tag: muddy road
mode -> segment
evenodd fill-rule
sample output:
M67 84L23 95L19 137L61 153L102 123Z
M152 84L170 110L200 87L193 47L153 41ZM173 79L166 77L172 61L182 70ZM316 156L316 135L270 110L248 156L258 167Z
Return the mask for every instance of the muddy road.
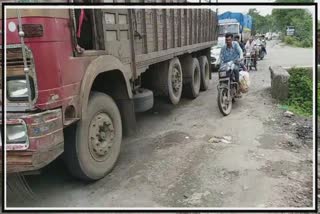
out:
M272 40L268 45L268 56L258 63L258 71L250 72L251 90L234 104L231 115L223 117L219 111L216 100L217 96L217 73L214 74L208 91L202 92L198 98L192 101L185 99L177 106L171 106L160 99L156 100L153 110L137 115L138 130L135 136L124 139L119 160L113 171L103 179L93 183L83 183L75 180L69 175L62 161L57 160L45 169L41 175L27 176L26 178L37 198L36 200L21 200L9 192L7 206L53 207L312 207L312 126L311 119L295 116L286 118L276 102L270 98L270 73L268 69L269 65L313 65L312 49L302 49L283 46ZM227 141L215 143L211 141L213 137L227 137ZM299 137L299 130L303 130L306 137Z

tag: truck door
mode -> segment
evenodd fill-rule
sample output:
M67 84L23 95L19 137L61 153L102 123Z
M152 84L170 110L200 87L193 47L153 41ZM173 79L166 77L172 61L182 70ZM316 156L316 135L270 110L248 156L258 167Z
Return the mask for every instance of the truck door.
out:
M124 63L130 63L131 52L130 43L130 39L128 10L124 9L102 9L102 21L103 25L104 39L105 49L107 53L116 57L120 59Z

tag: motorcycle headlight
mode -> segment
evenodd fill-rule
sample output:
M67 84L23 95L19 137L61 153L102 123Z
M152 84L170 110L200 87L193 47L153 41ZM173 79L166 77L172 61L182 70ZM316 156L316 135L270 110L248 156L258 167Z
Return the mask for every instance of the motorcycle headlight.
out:
M28 89L27 82L26 80L21 78L22 79L8 79L7 84L7 96L9 100L21 100L23 101L28 100ZM30 80L30 86L31 90L33 88L31 87L33 84L31 77Z
M10 144L28 144L28 140L27 129L25 124L19 124L13 125L9 124L11 125L7 125L6 130L7 131L6 134L7 143Z

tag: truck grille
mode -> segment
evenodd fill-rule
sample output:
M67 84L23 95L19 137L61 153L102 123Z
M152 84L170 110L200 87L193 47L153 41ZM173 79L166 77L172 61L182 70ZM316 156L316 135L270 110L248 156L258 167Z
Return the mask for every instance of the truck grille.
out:
M24 75L24 74L23 70L24 66L22 51L21 47L16 47L18 48L7 48L6 53L6 57L7 57L6 61L7 69L7 77L16 76ZM29 54L25 54L27 55L27 64L29 68L32 64L32 61L30 56Z

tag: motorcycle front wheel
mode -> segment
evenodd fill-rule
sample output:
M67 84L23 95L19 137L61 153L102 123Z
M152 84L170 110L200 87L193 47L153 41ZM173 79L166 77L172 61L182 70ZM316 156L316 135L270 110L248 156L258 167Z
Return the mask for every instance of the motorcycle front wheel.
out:
M228 88L220 88L218 92L218 97L217 102L218 100L218 106L221 113L225 116L229 115L231 113L232 107L232 100L228 100L228 95L229 91Z

